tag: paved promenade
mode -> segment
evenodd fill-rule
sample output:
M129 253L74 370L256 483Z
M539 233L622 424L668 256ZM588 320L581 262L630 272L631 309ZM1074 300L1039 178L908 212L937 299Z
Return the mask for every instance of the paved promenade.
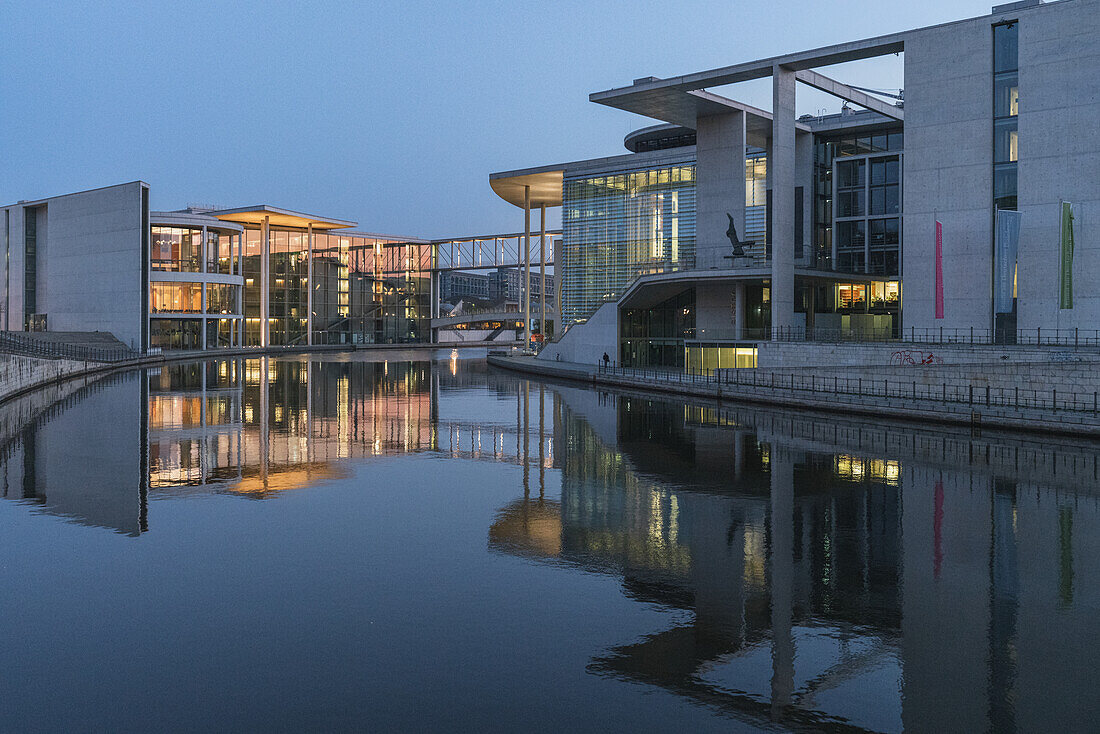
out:
M790 408L869 415L960 425L1092 436L1100 437L1100 362L983 364L918 367L894 367L886 365L845 373L840 368L764 369L723 370L720 375L694 375L662 370L636 370L538 359L533 357L489 354L490 365L541 376L580 381L607 386L710 398L719 401L776 405Z

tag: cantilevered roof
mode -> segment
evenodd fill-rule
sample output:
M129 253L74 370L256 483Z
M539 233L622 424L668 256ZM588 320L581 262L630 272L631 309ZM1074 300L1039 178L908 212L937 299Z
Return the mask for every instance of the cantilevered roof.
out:
M537 208L542 206L553 207L562 205L562 190L564 175L564 166L546 166L514 171L490 174L490 184L495 193L506 201L522 209L525 204L525 187L530 187L530 207Z
M204 213L222 220L255 225L262 224L266 216L269 218L269 223L274 226L304 228L311 224L314 229L323 230L342 229L356 226L356 222L325 217L321 217L265 205L257 205L245 207L210 211Z
M713 95L700 90L769 77L774 67L780 65L793 71L805 70L900 52L904 50L905 32L780 56L664 79L649 77L637 80L632 86L591 93L591 101L668 122L694 128L696 119L723 110L715 109Z

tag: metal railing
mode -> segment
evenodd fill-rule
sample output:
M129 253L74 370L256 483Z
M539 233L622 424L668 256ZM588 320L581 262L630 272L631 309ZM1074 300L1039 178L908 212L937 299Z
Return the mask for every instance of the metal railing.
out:
M991 407L1086 413L1100 416L1100 392L1082 393L1055 389L1039 390L1015 387L1009 388L978 385L969 382L959 383L921 384L913 380L882 378L825 376L761 372L757 369L724 369L716 372L625 367L614 363L598 363L598 374L628 377L641 381L661 383L730 386L756 390L779 390L809 395L827 395L882 399L897 399L938 404L966 405L972 408Z
M900 329L896 335L885 329L842 329L791 327L778 327L774 329L744 329L744 340L772 340L782 342L894 342L930 344L1051 346L1081 348L1088 347L1100 347L1100 330L1075 328L1071 329L1040 328L1025 330L932 327Z
M69 359L78 361L111 362L125 361L142 357L142 353L125 347L115 348L98 347L49 341L35 338L19 332L0 332L0 354L14 354L53 359Z

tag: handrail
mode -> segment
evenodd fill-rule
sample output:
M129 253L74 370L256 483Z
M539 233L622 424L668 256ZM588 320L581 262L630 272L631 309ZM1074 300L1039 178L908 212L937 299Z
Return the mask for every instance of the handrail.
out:
M1009 388L978 384L965 379L954 383L922 384L913 379L850 377L799 374L760 370L755 368L728 368L716 371L696 370L673 371L669 369L639 368L599 362L596 373L628 377L641 381L744 387L748 393L764 390L778 390L801 393L889 399L894 398L928 403L966 405L971 408L993 407L1085 413L1100 417L1100 390L1089 393L1071 392L1054 388L1042 390L1016 387Z
M70 359L80 361L109 362L124 361L141 357L142 353L125 347L109 348L47 341L28 336L18 332L0 332L0 354L16 354L53 359Z
M990 346L1051 346L1081 348L1086 347L1100 347L1100 329L1087 329L1073 328L1059 329L1038 327L1034 329L996 329L965 327L949 328L945 327L901 328L895 335L890 329L862 328L843 329L807 327L777 327L773 329L763 328L744 329L744 340L766 340L782 342L832 342L910 343Z

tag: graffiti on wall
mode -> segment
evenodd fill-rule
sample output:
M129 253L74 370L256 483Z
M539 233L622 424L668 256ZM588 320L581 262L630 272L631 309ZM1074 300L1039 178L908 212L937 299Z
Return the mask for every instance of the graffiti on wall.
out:
M906 366L935 365L944 364L943 359L931 352L926 353L921 351L907 350L903 350L892 353L890 364L896 366Z

